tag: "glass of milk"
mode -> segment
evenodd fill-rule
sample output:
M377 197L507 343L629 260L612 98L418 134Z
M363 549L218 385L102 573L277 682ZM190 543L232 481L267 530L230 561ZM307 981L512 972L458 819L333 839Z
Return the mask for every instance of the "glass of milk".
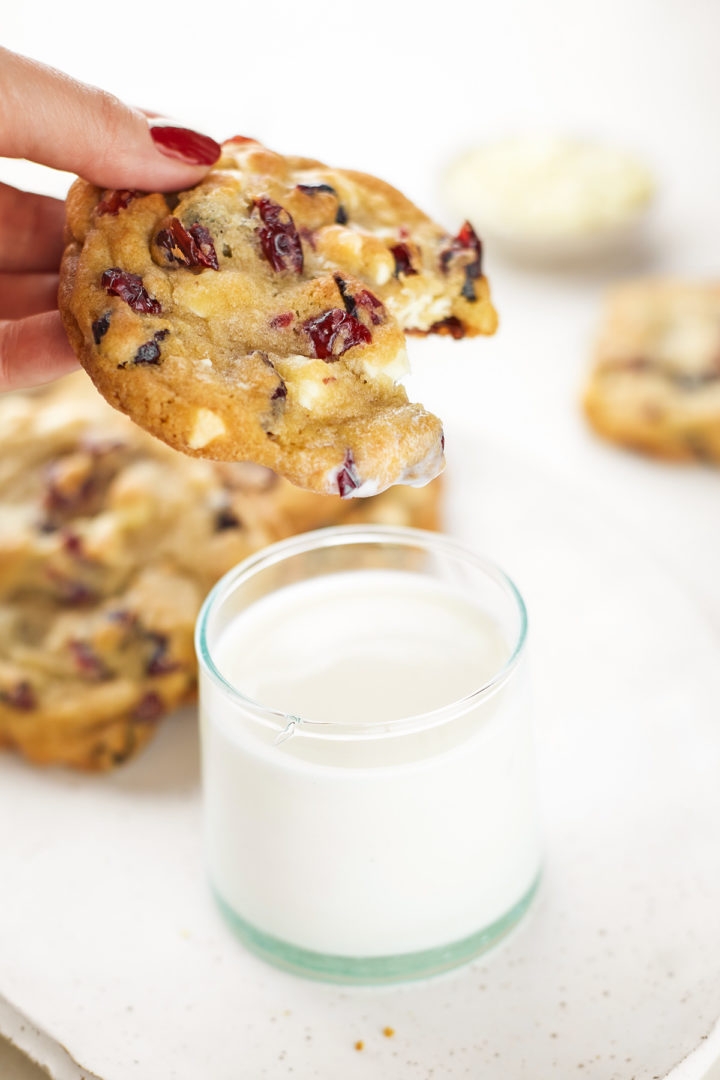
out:
M512 581L494 565L440 534L398 527L348 526L310 532L263 549L227 574L209 595L198 620L196 641L199 663L206 855L211 883L221 909L244 943L269 961L300 973L333 981L374 983L421 977L445 971L483 952L507 933L525 913L538 884L540 856L525 645L527 624L524 603Z

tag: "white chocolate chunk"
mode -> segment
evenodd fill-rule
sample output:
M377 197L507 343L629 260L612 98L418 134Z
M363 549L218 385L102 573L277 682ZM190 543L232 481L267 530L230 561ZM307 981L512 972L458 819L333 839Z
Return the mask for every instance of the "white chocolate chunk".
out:
M325 396L326 388L323 384L311 379L298 379L294 385L295 395L297 400L301 406L309 410L313 410L320 400Z
M294 355L283 358L277 358L275 362L278 371L288 384L289 392L302 407L315 412L324 411L331 406L332 399L329 390L329 384L326 380L333 379L332 367L324 361L299 355Z
M391 360L386 360L377 357L368 351L362 355L362 369L369 378L376 379L384 376L396 383L410 372L410 366L406 348L402 346Z
M191 449L201 449L207 445L216 438L225 433L226 429L224 422L216 413L206 408L197 409L194 425L188 439L188 444Z
M452 301L449 297L441 295L431 298L427 294L415 295L407 287L397 296L387 297L386 304L392 314L400 321L403 326L418 330L427 331L433 324L440 322L451 314L452 308Z
M373 269L374 284L381 286L387 283L392 276L393 272L392 264L388 260L382 259L378 259L374 262Z

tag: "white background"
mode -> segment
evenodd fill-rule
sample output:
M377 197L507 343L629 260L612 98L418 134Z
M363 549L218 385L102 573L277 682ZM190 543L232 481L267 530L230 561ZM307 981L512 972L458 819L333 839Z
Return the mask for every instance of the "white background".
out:
M605 283L615 277L648 270L694 275L717 273L720 209L720 152L717 117L720 100L720 5L710 0L559 0L477 3L307 2L92 4L18 5L2 12L2 43L219 138L234 134L253 134L274 147L381 174L431 211L442 213L437 184L441 168L453 152L501 132L543 129L601 135L642 151L656 171L660 187L650 252L621 264L590 267L581 272L542 274L505 265L488 250L487 267L501 316L501 331L491 343L451 345L452 357L428 364L429 348L416 344L417 387L428 406L441 415L448 401L491 440L545 463L597 493L599 511L609 502L683 582L720 627L720 574L716 569L717 538L720 533L720 478L704 469L670 469L635 460L596 443L585 430L576 405ZM60 195L66 181L0 161L0 178Z

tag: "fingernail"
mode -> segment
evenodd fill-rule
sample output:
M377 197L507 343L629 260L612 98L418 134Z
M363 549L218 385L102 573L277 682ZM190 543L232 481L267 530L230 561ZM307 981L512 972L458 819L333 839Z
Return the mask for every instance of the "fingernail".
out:
M221 155L221 146L212 138L189 129L172 125L153 117L150 122L150 133L158 150L167 156L194 165L212 165Z

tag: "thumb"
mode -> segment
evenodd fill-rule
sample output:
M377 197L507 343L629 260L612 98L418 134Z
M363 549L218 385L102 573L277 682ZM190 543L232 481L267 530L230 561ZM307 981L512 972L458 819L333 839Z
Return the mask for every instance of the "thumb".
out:
M146 117L140 110L131 108L109 93L76 81L58 71L0 47L0 156L23 158L77 174L103 188L139 188L145 190L175 190L195 185L219 157L221 148L213 139L168 121Z

